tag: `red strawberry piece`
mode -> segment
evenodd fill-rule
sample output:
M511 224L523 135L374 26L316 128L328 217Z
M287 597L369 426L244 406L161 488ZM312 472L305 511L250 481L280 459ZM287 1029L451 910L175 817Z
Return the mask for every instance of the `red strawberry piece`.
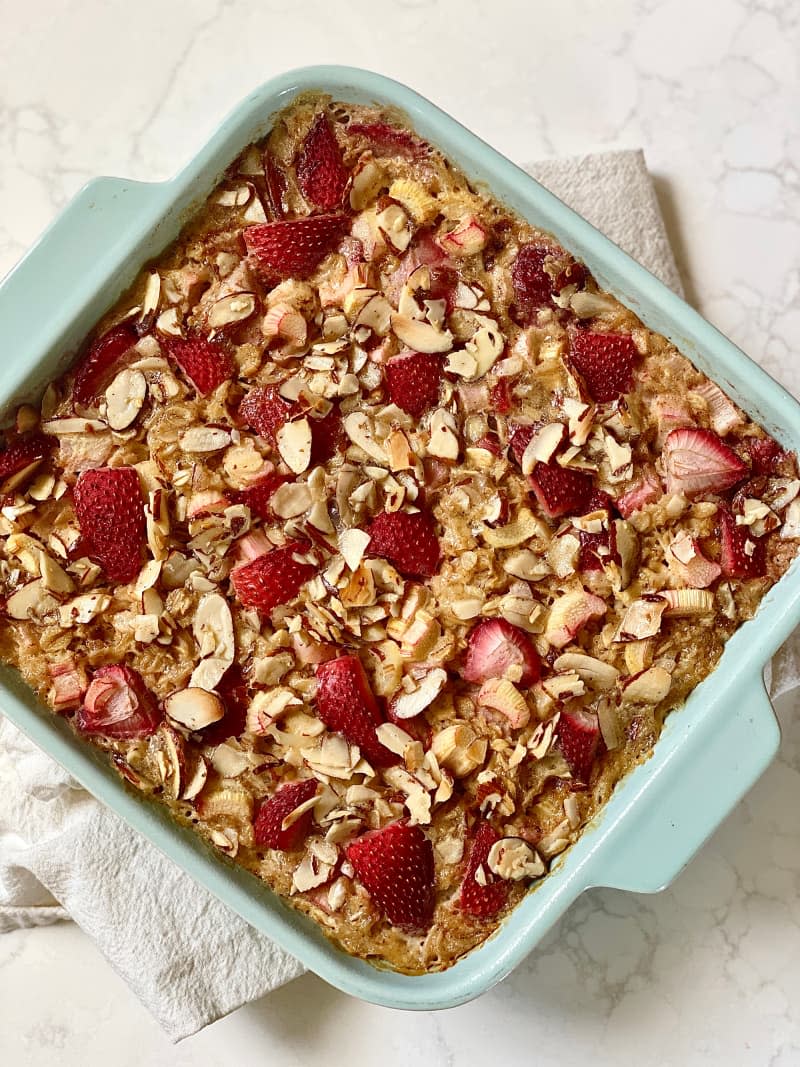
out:
M433 731L424 714L419 714L410 718L402 718L396 714L396 698L400 695L400 691L387 702L386 709L386 720L400 727L414 739L422 743L424 749L428 750L432 741Z
M428 291L430 299L446 301L446 313L449 314L455 306L455 296L459 278L458 272L454 268L439 262L434 262L430 267L430 281Z
M343 735L347 741L358 746L365 757L377 767L388 766L397 762L397 757L381 744L377 737L376 730L383 720L363 667L357 656L345 655L320 664L316 671L318 684L316 698L319 717L330 729Z
M537 311L542 307L550 306L553 289L552 277L544 270L545 259L556 251L551 246L538 244L527 244L520 248L511 270L515 301L512 311L516 321L523 326L531 325L535 319Z
M191 381L201 396L206 396L213 392L219 385L235 376L236 369L235 364L227 349L217 342L210 341L200 336L185 338L162 338L161 345Z
M581 377L591 398L600 403L616 400L631 389L633 380L633 369L639 357L635 344L628 334L598 333L585 330L574 330L570 340L570 362Z
M527 688L535 684L540 677L540 659L530 637L521 629L501 618L480 621L470 632L462 674L465 680L475 684L480 684L491 678L503 677L509 667L518 666L522 668L522 674L517 684Z
M273 515L270 504L272 496L279 487L291 479L287 476L274 471L265 475L252 485L243 490L229 491L226 495L231 504L243 504L250 508L251 514L266 520L271 519Z
M593 492L593 484L590 475L563 467L555 462L545 463L537 463L529 479L538 502L547 516L551 518L559 518L566 515L578 515L585 514Z
M671 431L666 439L662 455L667 481L667 491L673 493L683 492L687 497L693 497L725 492L748 475L748 466L713 431L691 427L683 427Z
M719 514L721 535L721 551L720 562L723 576L730 578L751 579L764 577L766 573L766 555L764 542L751 536L748 526L737 524L735 518L727 510L721 509Z
M244 238L247 249L260 264L269 268L282 277L308 277L327 254L335 250L348 225L348 217L343 213L334 213L287 220L279 220L249 227L244 230Z
M313 466L327 462L341 449L344 443L344 433L341 416L338 407L334 406L323 418L308 418L312 433L311 464Z
M147 737L155 732L163 718L156 700L137 671L125 665L118 664L101 667L96 671L86 692L83 705L77 714L76 723L82 732L114 739L137 739Z
M443 374L443 363L441 357L434 354L412 353L408 355L402 355L391 357L386 366L386 381L390 400L414 418L420 418L423 413L438 402L440 386Z
M779 444L773 439L769 437L748 437L742 442L749 452L753 473L768 475L774 472L776 465L786 454Z
M500 444L498 438L492 434L486 434L475 443L475 447L483 449L498 457L501 453Z
M524 453L536 430L536 426L519 424L511 427L509 431L509 442L510 450L514 459L521 464Z
M73 397L79 404L90 405L108 383L112 372L118 365L123 357L137 342L139 337L132 323L124 322L113 327L94 341L78 364L73 384Z
M569 767L575 781L584 785L588 784L600 741L600 732L597 714L581 709L574 712L561 712L557 729L558 742L561 752Z
M265 183L268 205L274 219L278 220L283 218L285 214L284 201L284 195L286 188L286 178L285 174L278 164L271 152L267 150L264 154Z
M247 684L239 665L235 662L224 674L217 687L217 691L225 706L225 713L222 718L203 729L203 743L210 746L217 745L231 737L239 737L245 730L249 696Z
M297 406L286 400L280 395L278 386L274 385L252 387L239 404L238 415L242 422L261 436L274 441L278 430L298 412Z
M577 531L580 544L579 563L579 569L583 571L600 571L608 561L620 562L616 544L616 533L613 523L609 523L608 528L597 533L589 533L585 531Z
M436 573L440 559L440 547L430 518L426 513L384 512L375 517L367 529L371 539L367 550L369 555L387 558L405 577L431 577Z
M41 434L34 434L28 437L14 439L0 454L0 486L4 492L17 487L30 477L53 448L56 442L54 438Z
M254 821L254 838L258 846L284 851L293 851L299 848L310 832L313 819L313 808L303 812L284 829L283 822L299 807L312 799L317 793L318 784L316 779L310 778L295 781L278 789L275 794L262 803Z
M75 510L85 551L102 566L108 578L117 583L128 583L137 575L141 565L141 550L145 536L144 508L138 472L131 467L108 468L102 467L84 471L80 475L74 489Z
M493 410L502 415L508 414L512 408L511 386L508 378L502 378L491 388L490 401Z
M435 904L435 870L432 844L420 826L401 820L376 830L363 834L347 846L346 853L358 879L368 892L374 904L391 924L414 934L425 932L432 922Z
M320 112L305 139L296 164L296 173L299 188L306 199L325 212L341 206L349 174L343 163L341 151L328 119L324 113Z
M473 838L461 887L459 905L462 911L477 918L490 918L495 916L507 902L509 889L508 882L496 878L489 868L487 860L492 847L501 837L487 822L481 822ZM480 870L482 874L481 882L476 878Z
M428 145L405 129L392 126L386 123L376 122L374 123L351 123L347 128L348 133L353 136L361 137L368 141L373 152L376 156L399 155L409 158L418 158L428 153Z
M307 546L301 542L293 541L280 548L264 553L251 561L235 568L231 573L231 580L237 597L244 606L254 608L267 616L278 606L287 603L296 597L302 587L316 572L316 567L309 563L296 560L295 555L306 550Z

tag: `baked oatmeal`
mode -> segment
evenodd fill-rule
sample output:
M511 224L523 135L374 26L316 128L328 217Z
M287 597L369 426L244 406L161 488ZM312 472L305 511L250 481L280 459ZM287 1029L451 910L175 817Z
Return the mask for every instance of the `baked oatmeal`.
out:
M391 111L305 96L277 117L268 139L244 150L182 234L100 322L67 375L48 386L39 406L20 406L0 457L3 618L0 655L130 783L313 919L347 951L413 974L444 968L483 941L580 833L626 772L650 753L666 717L713 668L727 640L789 566L800 538L800 482L795 461L662 337L648 330L565 250L475 186Z

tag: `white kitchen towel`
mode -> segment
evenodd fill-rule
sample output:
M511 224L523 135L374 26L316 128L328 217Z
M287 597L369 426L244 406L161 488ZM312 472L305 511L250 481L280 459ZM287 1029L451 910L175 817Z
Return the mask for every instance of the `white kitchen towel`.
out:
M77 921L174 1041L187 1036L242 1004L259 997L301 974L303 967L198 886L152 846L89 795L7 721L0 717L0 931L67 918ZM679 293L680 282L643 153L630 150L530 165L529 171ZM798 638L792 650L786 647L774 669L773 682L782 692L798 684Z

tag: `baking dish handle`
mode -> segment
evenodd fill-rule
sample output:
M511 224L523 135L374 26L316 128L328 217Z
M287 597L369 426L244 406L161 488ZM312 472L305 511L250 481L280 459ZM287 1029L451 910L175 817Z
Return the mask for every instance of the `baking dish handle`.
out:
M669 885L760 776L777 753L781 732L760 674L741 683L723 699L725 706L685 733L684 744L691 747L691 754L680 744L649 785L642 804L634 795L625 816L616 824L612 833L617 839L605 849L601 876L593 884L643 893L657 892Z

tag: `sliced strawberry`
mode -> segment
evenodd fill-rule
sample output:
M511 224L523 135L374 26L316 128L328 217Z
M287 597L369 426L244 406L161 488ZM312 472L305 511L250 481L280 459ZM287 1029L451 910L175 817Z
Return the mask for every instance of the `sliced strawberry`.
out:
M246 681L238 663L234 663L225 673L217 686L217 691L225 706L225 713L222 718L203 729L203 744L211 746L219 744L231 737L239 737L245 730L248 705L250 699Z
M666 439L662 455L667 481L667 491L673 493L683 492L688 498L724 492L748 475L748 467L712 430L686 427L671 431Z
M284 546L262 554L251 561L235 568L231 573L231 580L237 597L244 606L254 608L267 616L277 607L294 599L302 587L316 572L316 567L309 563L296 560L295 554L304 552L308 546L295 540Z
M490 401L493 410L502 415L507 415L512 409L512 401L510 381L506 378L502 378L491 388ZM510 438L510 442L513 450L513 443Z
M262 803L254 821L254 836L256 845L287 852L297 850L311 831L314 810L310 807L284 828L283 823L296 809L312 799L317 794L318 782L315 778L299 779L281 787L269 798Z
M431 519L426 513L384 512L375 517L367 529L371 539L367 550L369 555L387 558L405 577L432 577L438 569L440 558L440 547Z
M487 860L492 847L501 837L488 822L481 822L472 840L460 893L459 904L461 910L472 916L485 919L493 917L503 908L507 901L509 890L508 882L497 878L489 868ZM482 877L480 882L476 876Z
M509 445L512 456L518 464L521 464L523 455L535 432L537 427L533 425L521 424L515 424L510 427L509 432Z
M544 269L544 260L556 250L552 246L533 243L521 246L511 270L515 301L511 314L520 325L529 326L534 322L539 308L550 306L553 290L553 282L551 276Z
M476 684L480 684L491 678L503 677L510 666L523 669L520 678L515 680L516 684L526 688L536 684L540 675L540 659L530 637L521 629L501 618L480 621L470 632L462 675L466 681Z
M286 188L286 175L271 152L267 150L264 154L264 161L265 183L268 205L274 220L280 220L285 216L284 195Z
M764 541L752 536L747 526L737 524L735 518L726 509L720 509L721 554L720 561L723 576L730 578L751 579L764 577L766 573L766 554Z
M125 322L113 327L91 344L87 352L78 363L73 384L73 397L79 404L90 405L103 390L108 383L112 372L119 364L124 355L136 344L139 338L133 324Z
M773 439L769 437L747 437L742 442L749 452L753 473L767 475L773 473L777 464L786 454L779 444Z
M584 473L563 467L552 461L548 464L537 463L529 480L538 502L547 516L551 518L558 518L568 515L578 515L585 514L594 489L591 477Z
M613 524L609 523L608 528L596 533L590 533L582 530L577 532L580 545L579 561L578 566L580 571L600 571L608 561L620 562L617 550L615 528Z
M5 493L21 485L33 475L42 461L52 450L56 443L56 438L37 433L27 437L15 438L0 454L0 490Z
M663 494L663 488L656 472L650 465L644 467L644 478L616 500L616 505L623 518L627 518L636 511L640 510L648 504L660 499Z
M331 211L341 205L350 174L343 164L341 150L325 113L319 113L302 146L296 165L296 172L298 185L304 197L313 204L324 211Z
M407 130L381 122L372 123L352 123L347 127L347 131L351 136L364 138L369 144L376 156L400 155L409 158L419 158L428 153L428 147L426 143Z
M348 216L343 213L334 213L287 220L281 220L249 227L244 230L244 238L247 249L259 263L285 278L293 277L304 278L311 274L321 260L335 249L348 227Z
M207 340L199 335L185 339L179 338L161 338L161 345L191 381L201 396L207 396L222 384L235 376L236 368L234 361L225 347L219 343Z
M252 387L239 404L238 415L240 420L259 435L274 441L278 430L298 412L297 406L281 397L278 385Z
M386 378L388 394L391 401L414 418L419 418L430 408L437 404L443 372L443 363L441 357L434 354L412 353L390 357L386 367Z
M273 515L270 504L272 496L280 486L291 480L288 476L275 471L265 475L252 485L243 490L228 491L226 495L229 502L233 504L244 504L250 509L251 514L266 520L272 519Z
M122 664L101 667L96 671L86 692L83 705L77 714L76 724L82 732L112 739L135 739L147 737L155 732L163 718L156 700L137 671Z
M433 848L431 842L420 826L401 820L362 835L347 846L346 854L355 871L356 876L367 891L378 909L391 924L414 934L422 933L431 925L435 906L435 869Z
M575 781L584 785L589 784L592 768L597 754L601 736L597 714L582 709L572 712L561 712L557 729L558 744L562 754L568 765Z
M312 433L311 462L312 466L323 464L332 458L344 446L344 433L341 415L336 405L322 418L308 418Z
M317 672L318 685L316 699L319 716L329 729L342 734L350 743L358 745L366 759L377 767L390 765L397 762L397 757L381 744L377 737L376 730L383 720L363 667L357 656L345 655L318 665Z
M627 334L599 333L586 330L576 330L571 333L570 346L570 362L581 377L591 398L600 403L616 400L624 393L629 392L633 383L633 370L639 357L638 351L631 337Z
M132 467L107 468L101 467L84 471L80 475L74 488L74 503L85 553L98 562L112 581L124 584L131 581L138 573L141 565L141 551L145 537L145 524L143 502L138 472Z

